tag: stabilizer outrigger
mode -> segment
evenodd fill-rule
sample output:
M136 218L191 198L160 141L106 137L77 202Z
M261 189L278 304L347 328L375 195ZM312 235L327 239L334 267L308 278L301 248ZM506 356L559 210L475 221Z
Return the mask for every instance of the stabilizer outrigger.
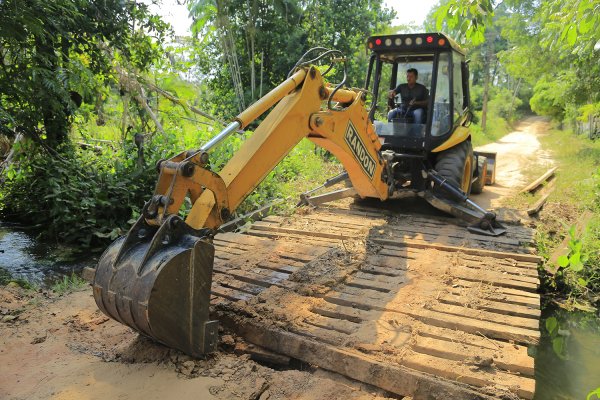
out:
M468 223L467 229L473 233L490 236L500 236L506 232L506 228L496 220L496 216L493 212L486 210L470 199L463 191L441 176L434 169L424 169L423 174L430 182L429 189L423 192L418 192L426 201L436 208L452 215ZM349 176L344 172L327 180L323 185L301 194L298 205L315 206L348 197L354 197L358 194L352 187L348 187L317 195L315 193L338 183L346 181Z

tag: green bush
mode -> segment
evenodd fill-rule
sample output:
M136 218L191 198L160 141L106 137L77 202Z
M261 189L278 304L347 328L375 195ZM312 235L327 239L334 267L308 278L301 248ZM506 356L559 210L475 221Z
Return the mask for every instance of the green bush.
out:
M5 174L6 180L0 192L0 215L4 218L38 228L42 240L77 246L79 250L103 248L111 240L127 232L132 221L139 216L144 203L151 197L158 176L154 167L158 159L166 159L183 150L180 146L180 137L156 135L145 147L146 163L144 167L137 166L137 148L132 144L118 150L107 149L100 154L66 145L58 149L56 154L52 155L30 142L23 148L19 149L20 158ZM304 141L275 168L238 208L238 214L250 211L274 199L295 196L329 177L323 175L325 162L314 151L314 144ZM245 136L235 135L211 153L211 169L219 171L242 144ZM331 175L336 174L340 164L333 164Z
M108 150L100 154L87 150L77 149L68 144L58 149L56 154L50 154L41 148L30 143L27 149L21 149L19 159L5 174L6 180L0 194L0 212L5 219L14 220L39 228L43 239L90 248L115 238L127 230L129 220L139 214L141 208L150 195L156 179L156 172L152 162L141 168L136 165L137 151L133 146L115 152ZM147 152L146 159L153 160L161 157L160 146L156 146L154 151Z
M51 290L55 292L56 294L61 295L74 291L85 286L87 282L73 272L72 272L70 276L63 276L62 280L59 281L52 285Z

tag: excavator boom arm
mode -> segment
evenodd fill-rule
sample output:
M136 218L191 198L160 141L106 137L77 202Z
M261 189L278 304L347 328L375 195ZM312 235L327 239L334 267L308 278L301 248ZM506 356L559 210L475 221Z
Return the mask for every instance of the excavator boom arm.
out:
M99 308L107 315L160 342L195 356L216 350L218 323L209 319L209 307L214 257L213 237L216 230L279 162L305 137L332 152L343 164L359 195L386 199L388 195L387 164L379 155L380 144L366 113L362 92L328 88L316 67L306 66L300 68L288 79L240 115L224 130L198 150L185 152L159 163L160 174L153 197L144 207L142 214L126 236L115 241L100 258L93 282L94 298ZM218 174L208 169L209 151L232 133L247 126L271 107L274 108ZM177 216L187 196L193 205L185 221ZM332 101L338 102L335 107L329 107Z
M188 194L194 204L185 222L194 229L208 228L217 229L279 162L305 137L334 154L343 164L358 194L363 197L373 197L385 200L388 196L388 185L384 179L386 175L386 163L379 154L380 144L365 109L362 95L360 91L339 90L334 93L333 100L344 105L342 109L330 109L322 105L334 90L326 86L317 68L311 66L301 69L256 103L236 117L235 122L225 131L232 132L235 127L244 128L274 105L273 109L242 146L218 174L206 170L207 157L202 149L188 158L185 152L164 164L153 198L156 204L151 213L144 216L151 225L160 225L169 215L176 214ZM185 169L177 167L183 163L193 171L186 176Z

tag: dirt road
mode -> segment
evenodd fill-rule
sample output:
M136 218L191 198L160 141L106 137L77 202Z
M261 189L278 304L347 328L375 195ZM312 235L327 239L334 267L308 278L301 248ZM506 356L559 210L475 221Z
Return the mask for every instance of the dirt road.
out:
M497 152L496 183L492 186L486 186L483 192L473 198L485 208L497 209L503 206L502 202L528 184L528 173L531 169L548 168L552 166L553 162L548 152L542 150L537 136L545 133L548 129L549 123L542 117L529 117L520 123L515 130L497 142L491 143L476 149L485 152Z
M153 343L127 328L107 318L97 310L89 288L64 296L57 296L50 293L26 293L18 288L6 287L0 289L0 399L145 399L231 399L329 399L334 398L369 399L394 397L375 388L308 365L292 362L290 366L273 369L249 359L249 355L235 350L243 347L242 340L223 332L220 351L204 360L193 360L181 353ZM484 198L493 208L501 205L500 201L525 186L522 170L541 157L549 160L548 156L541 153L537 135L542 134L546 124L542 119L530 118L520 125L519 129L499 142L485 147L486 151L498 151L497 185L490 188L490 195L478 198L481 203Z

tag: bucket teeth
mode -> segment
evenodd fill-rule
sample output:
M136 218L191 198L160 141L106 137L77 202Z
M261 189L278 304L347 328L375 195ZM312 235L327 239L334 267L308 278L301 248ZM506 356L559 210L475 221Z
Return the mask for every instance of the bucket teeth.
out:
M209 230L195 231L177 216L171 216L160 228L150 227L141 217L131 229L127 236L116 240L103 254L97 267L93 284L94 298L99 308L108 316L166 345L180 350L195 357L216 350L218 322L209 320L209 305L214 252Z

